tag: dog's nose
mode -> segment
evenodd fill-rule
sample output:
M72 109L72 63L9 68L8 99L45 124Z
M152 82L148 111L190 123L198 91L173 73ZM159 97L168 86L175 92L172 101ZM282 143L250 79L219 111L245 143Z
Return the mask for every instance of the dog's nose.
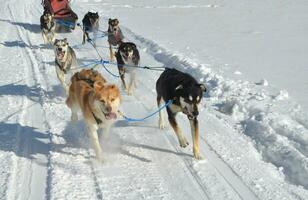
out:
M196 110L191 113L195 116L198 116L199 114L198 110Z
M58 48L58 51L62 51L62 48Z
M115 31L118 29L114 28L114 32Z
M128 57L129 53L127 52L126 51L125 56Z
M106 109L106 110L108 113L111 112L112 109L111 106L107 106Z

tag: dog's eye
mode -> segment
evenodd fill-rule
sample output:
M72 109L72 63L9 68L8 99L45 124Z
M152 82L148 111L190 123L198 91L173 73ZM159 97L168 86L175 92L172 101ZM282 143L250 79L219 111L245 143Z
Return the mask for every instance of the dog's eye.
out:
M99 100L104 104L105 104L105 100Z
M111 101L112 102L116 99L114 98L112 98Z

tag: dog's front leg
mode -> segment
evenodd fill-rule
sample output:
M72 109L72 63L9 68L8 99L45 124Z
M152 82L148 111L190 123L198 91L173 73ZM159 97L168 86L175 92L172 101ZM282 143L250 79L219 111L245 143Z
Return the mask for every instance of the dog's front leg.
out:
M131 71L133 72L130 72L130 82L128 90L128 95L132 95L133 92L135 87L135 80L136 76L135 71Z
M191 133L193 140L193 149L194 157L199 160L203 159L204 158L200 155L199 150L199 129L198 122L197 118L193 118L195 119L189 120L190 122L191 129Z
M96 156L98 160L103 161L103 159L102 150L100 145L98 136L97 131L98 127L97 126L89 125L88 126L88 135L90 139L92 146L95 152Z
M119 72L120 78L122 82L123 89L127 92L128 92L128 91L125 80L125 72L124 67L119 67L118 70L119 68Z
M83 33L83 38L82 43L84 46L85 43L86 35L84 30Z
M162 110L159 110L159 127L160 129L164 129L165 128L164 117ZM161 96L157 96L157 105L159 109L161 105L163 101L163 100Z
M54 43L55 39L55 27L51 32L50 41L49 41L52 45Z
M42 35L44 42L44 44L47 44L48 42L48 38L47 34L43 31L42 30Z
M110 56L110 60L112 63L115 59L115 56L113 52L112 45L109 41L109 46Z
M187 141L185 137L185 135L184 137L180 128L179 128L175 118L176 114L175 113L171 113L173 112L167 107L168 118L169 122L177 136L181 147L185 148L189 143Z
M65 75L63 71L58 67L56 65L56 70L57 76L59 80L67 95L69 94L69 89L65 82Z

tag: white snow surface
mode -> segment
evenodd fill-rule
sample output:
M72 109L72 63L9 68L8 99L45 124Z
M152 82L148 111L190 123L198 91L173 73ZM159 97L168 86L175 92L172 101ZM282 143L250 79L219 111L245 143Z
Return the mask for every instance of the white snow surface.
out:
M97 162L88 140L82 120L77 123L70 122L70 112L65 103L65 94L57 80L54 65L54 53L51 46L44 45L39 26L39 18L42 12L40 1L1 0L0 15L0 56L1 64L0 85L0 108L2 115L0 127L0 199L211 199L215 200L234 199L267 199L304 200L308 198L308 117L303 108L303 99L307 100L307 70L304 66L304 55L307 49L307 7L307 1L258 1L246 3L242 0L232 1L164 1L76 0L71 3L80 20L89 9L100 13L100 30L107 30L107 18L118 18L126 40L136 42L141 54L141 65L173 67L190 74L207 86L208 91L204 96L199 117L200 125L200 147L204 160L198 161L193 158L191 144L184 149L180 148L174 133L169 126L164 130L158 129L158 115L143 122L130 123L121 118L115 123L108 138L101 137L105 160L104 164ZM129 117L141 118L156 110L155 83L161 72L139 69L138 74L138 87L133 96L128 96L122 91L123 103L120 109ZM81 45L82 33L77 27L72 33L58 34L57 38L67 37L70 44L75 50L80 64L88 63L98 58L91 44ZM184 115L178 115L178 122L191 143L189 124ZM108 53L106 38L101 38L97 41L99 50L106 60ZM111 76L102 68L98 69L108 81L120 85L120 81ZM111 72L118 73L114 65L106 65ZM299 82L292 83L294 77Z

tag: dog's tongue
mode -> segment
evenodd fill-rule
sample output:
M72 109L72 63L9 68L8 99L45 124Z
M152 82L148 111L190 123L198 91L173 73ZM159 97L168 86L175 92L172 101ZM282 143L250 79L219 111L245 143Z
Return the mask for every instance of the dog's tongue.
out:
M111 112L105 115L107 120L116 119L117 117L116 113L113 113Z
M58 52L58 55L57 55L59 59L62 59L64 56L64 52Z

